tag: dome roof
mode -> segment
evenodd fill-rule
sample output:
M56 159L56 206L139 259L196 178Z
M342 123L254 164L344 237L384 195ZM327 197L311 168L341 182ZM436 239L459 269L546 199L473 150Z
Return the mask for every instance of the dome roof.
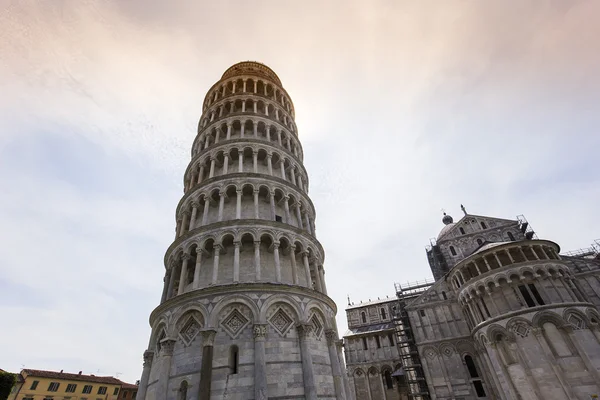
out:
M220 79L225 79L233 76L247 74L262 76L275 82L281 86L282 84L279 78L275 72L270 68L264 64L258 62L252 61L244 61L235 64L228 68L224 73Z
M437 239L439 240L441 238L455 226L456 224L451 222L444 226L438 235Z

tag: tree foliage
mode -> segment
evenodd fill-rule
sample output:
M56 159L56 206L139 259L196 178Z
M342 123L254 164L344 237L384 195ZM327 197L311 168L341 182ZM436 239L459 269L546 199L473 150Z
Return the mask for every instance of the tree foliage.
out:
M16 382L16 377L14 374L6 372L0 372L0 400L6 400L10 393L12 388Z

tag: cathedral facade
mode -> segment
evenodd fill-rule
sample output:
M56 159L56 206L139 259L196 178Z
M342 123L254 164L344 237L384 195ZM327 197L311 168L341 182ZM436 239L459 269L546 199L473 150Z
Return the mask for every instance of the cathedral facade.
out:
M428 248L427 255L435 280L414 296L405 297L403 290L397 288L398 302L395 312L397 340L400 365L392 374L401 375L409 384L408 399L557 399L589 399L600 394L600 247L573 254L561 254L558 243L538 238L525 219L510 220L469 214L465 213L457 223L448 214L443 217L444 228ZM360 387L356 370L377 372L368 360L360 365L347 364L351 386ZM364 390L356 392L356 398L373 400L395 398L380 394L368 384ZM403 338L407 339L409 355L403 358ZM352 347L352 336L344 338L346 348ZM351 306L347 313L354 313Z
M229 399L347 399L347 382L335 319L336 305L328 295L324 277L324 252L315 232L315 208L308 195L309 179L303 164L303 152L294 118L294 106L277 75L265 65L254 62L243 62L231 66L206 94L196 137L192 145L190 162L184 176L184 194L176 209L176 235L164 258L165 268L164 287L160 303L150 316L152 332L144 358L144 366L137 398L142 400Z

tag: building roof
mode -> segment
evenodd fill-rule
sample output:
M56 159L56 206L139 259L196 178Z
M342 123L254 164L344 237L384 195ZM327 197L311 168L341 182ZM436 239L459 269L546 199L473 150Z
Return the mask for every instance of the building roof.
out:
M122 385L125 383L118 379L110 376L101 376L78 374L67 373L61 372L40 370L28 369L23 369L22 372L28 376L40 377L45 378L56 379L71 380L93 382L109 384L116 385Z
M383 331L391 330L395 329L393 321L388 323L378 324L371 325L350 329L345 333L344 337L359 335Z
M386 298L384 299L380 299L372 301L362 302L358 304L352 304L347 306L346 309L347 310L364 307L374 305L392 302L394 302L398 300L395 298Z
M122 389L126 389L130 390L131 389L136 390L140 387L138 385L122 382Z

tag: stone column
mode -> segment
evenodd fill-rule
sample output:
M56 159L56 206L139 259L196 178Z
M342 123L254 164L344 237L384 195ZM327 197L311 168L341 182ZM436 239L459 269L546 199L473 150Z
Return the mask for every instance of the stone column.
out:
M247 79L243 79L243 93L246 93L247 83Z
M224 175L228 173L229 155L230 154L225 153L224 156L223 174Z
M584 348L581 345L571 325L566 325L562 327L567 333L577 352L577 353L581 358L586 368L590 373L596 382L600 382L600 372L595 367Z
M274 192L270 192L269 194L271 211L271 219L274 221L276 217L275 205L274 200Z
M137 394L136 399L145 400L149 378L151 368L154 355L154 351L146 350L143 355L144 362L143 365L143 370L139 385Z
M536 328L532 328L532 332L543 350L543 352L547 359L548 363L552 368L557 378L565 393L565 398L576 398L573 396L572 389L567 381L565 376L559 364L555 358L543 334L542 329Z
M254 372L255 400L268 400L267 386L266 367L265 346L265 342L267 331L267 324L255 324L253 328L254 342Z
M312 264L314 265L315 271L316 290L321 293L323 293L323 288L321 280L321 276L319 272L318 266L315 262L315 258L311 259Z
M237 189L236 192L237 197L236 200L236 219L241 219L241 205L242 195L242 191L241 189Z
M318 266L317 269L318 269L319 277L321 282L322 292L323 294L327 295L327 291L324 276L324 271L323 266Z
M233 272L233 281L238 283L239 279L239 262L240 250L241 242L235 240L234 245L234 251Z
M292 166L290 169L290 173L291 181L294 185L296 185L296 181L294 169Z
M343 340L336 340L335 343L338 357L338 361L340 365L341 369L342 376L344 388L344 391L348 400L352 400L353 396L351 390L346 368L344 363L343 352Z
M203 164L200 168L200 171L198 175L198 179L197 182L198 184L202 182L204 173L204 170L205 168Z
M246 100L242 100L242 112L246 112L245 101ZM245 90L244 91L245 93Z
M280 259L279 250L280 242L274 242L273 244L274 258L276 274L276 282L281 282L281 270Z
M208 215L210 204L210 199L206 197L204 199L204 208L203 212L202 225L206 225L208 221Z
M296 262L295 253L295 245L291 245L290 252L291 260L292 276L293 284L297 284L298 282L298 278Z
M261 275L260 254L260 241L255 241L254 244L254 261L256 277L256 281L260 281L261 279Z
M170 269L167 269L163 281L164 282L163 291L161 297L161 305L167 299L167 295L169 287L171 271Z
M175 239L177 239L180 235L182 221L180 217L176 222L176 232Z
M196 247L197 256L195 266L193 282L193 287L194 289L198 289L199 285L201 266L204 250L197 248Z
M253 171L254 173L258 173L257 158L258 153L257 151L253 151Z
M308 212L308 210L307 209L304 215L305 219L305 224L306 230L310 233L312 233L311 228Z
M221 246L220 244L216 244L212 247L214 247L213 254L214 252L213 263L212 285L216 284L218 279L219 261Z
M171 265L168 271L169 273L169 279L167 295L166 299L168 300L169 299L172 297L174 284L174 276L175 274L174 267Z
M220 223L223 219L224 204L224 200L226 195L225 192L221 192L219 193L220 197L219 207L218 214L218 220Z
M211 156L211 161L209 175L209 179L214 177L215 167L216 162L216 158L212 157Z
M190 254L184 253L182 256L182 264L180 276L178 294L183 294L186 285L187 277L187 267L190 257L191 259Z
M272 176L273 175L272 162L272 153L268 153L267 156L268 173Z
M259 219L259 190L254 189L256 190L253 191L254 201L254 217L255 219Z
M300 203L296 203L295 209L296 211L296 215L298 227L303 230L303 226L302 221L300 207L301 209Z
M281 176L283 180L287 180L286 177L284 161L283 157L280 161L281 175Z
M211 329L201 331L203 342L203 348L200 374L199 393L198 400L210 400L212 372L213 350L216 331Z
M227 127L226 139L229 140L231 137L232 124L228 122ZM233 103L232 104L233 106Z
M182 222L180 228L179 236L182 236L186 231L187 225L186 221L189 221L189 213L186 209L182 214Z
M257 129L258 127L258 123L255 121L253 121L253 129L254 137L256 138L258 137L258 133ZM254 104L254 112L257 113L256 108L256 101Z
M198 202L194 201L191 203L192 207L192 212L189 225L189 230L190 230L194 229L197 216L197 210L199 206Z
M171 363L174 347L176 341L170 338L166 338L161 341L161 356L163 357L162 364L163 369L159 377L159 381L157 391L157 397L165 399L169 398L168 397L168 389L170 377Z
M307 282L307 287L312 288L312 282L308 257L308 253L306 251L302 254L303 256L303 260L305 271Z
M243 151L244 150L240 149L238 151L238 172L243 172Z
M289 205L289 196L285 195L283 199L284 203L285 216L286 220L285 222L290 225L291 225L291 221Z
M317 400L317 393L314 379L312 357L309 346L309 337L313 327L309 324L301 324L296 327L300 346L304 386L304 397L308 400Z
M271 142L271 125L268 125L266 128L266 136L268 141ZM268 115L268 106L267 108L267 117Z
M205 149L209 147L210 141L210 137L207 133L205 143Z
M334 381L334 386L337 400L346 400L345 388L344 387L340 362L336 348L336 344L334 343L338 340L336 330L326 330L325 332L329 354L331 367Z
M241 124L240 137L242 138L244 137L245 127L245 122L244 120ZM245 103L242 103L244 108Z

